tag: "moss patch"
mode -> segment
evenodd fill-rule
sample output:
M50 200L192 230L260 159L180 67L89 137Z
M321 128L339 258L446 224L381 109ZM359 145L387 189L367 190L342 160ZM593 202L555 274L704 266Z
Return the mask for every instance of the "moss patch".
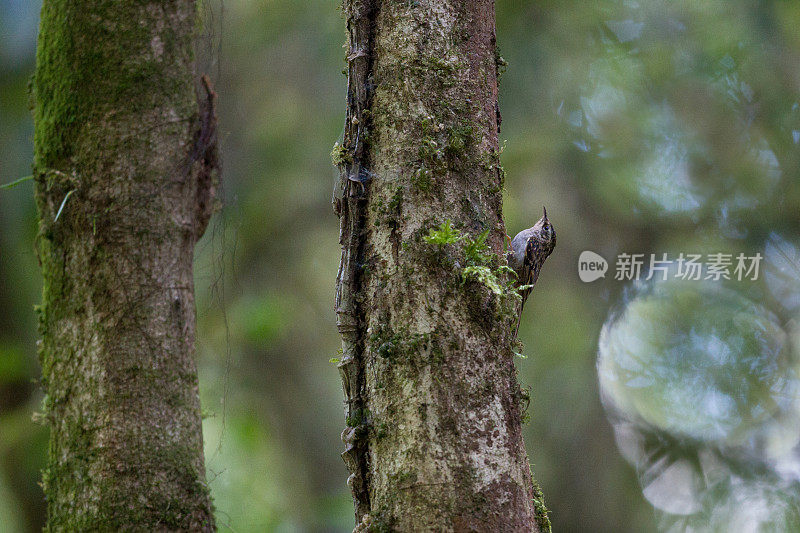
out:
M552 533L552 527L548 516L549 512L546 506L545 506L543 494L541 489L537 482L533 479L533 498L532 502L535 510L535 520L541 533Z

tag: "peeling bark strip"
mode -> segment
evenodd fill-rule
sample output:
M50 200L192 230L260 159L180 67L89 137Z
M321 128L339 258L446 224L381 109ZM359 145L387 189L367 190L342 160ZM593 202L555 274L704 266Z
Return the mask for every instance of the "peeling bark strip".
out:
M342 435L358 531L548 531L549 523L539 489L532 480L522 438L520 417L527 397L517 383L511 343L519 297L513 290L502 253L505 230L502 218L503 173L498 161L497 66L493 1L423 0L388 2L380 0L343 0L347 28L348 96L344 139L331 154L341 173L333 204L341 222L342 259L337 280L336 307L343 351L339 366L345 392L347 425Z
M195 314L192 267L193 249L211 217L217 168L215 94L206 78L202 97L195 94L193 46L197 17L195 1L91 0L45 0L42 9L35 79L35 172L39 227L37 247L44 278L43 301L39 308L44 415L51 428L49 459L42 479L48 506L48 531L182 530L214 531L214 519L205 478L197 375L194 358Z
M334 209L340 217L340 243L342 247L342 257L337 278L335 307L337 314L337 325L343 340L343 353L338 366L342 378L346 402L346 427L342 434L345 450L341 455L351 473L347 481L353 495L357 521L369 512L367 433L368 423L364 392L364 350L366 333L358 298L364 261L365 209L367 201L370 179L368 141L371 123L368 113L372 91L373 39L374 18L377 12L378 0L354 0L346 6L348 37L348 85L347 108L343 142L340 150L345 154L340 162L341 176L334 202Z
M199 163L199 167L191 170L196 174L197 191L196 200L197 222L195 232L197 241L202 236L215 209L214 200L219 168L216 107L217 93L213 90L209 77L204 74L201 78L202 87L205 92L205 97L198 95L200 111L200 126L195 135L194 146L190 160L192 164Z

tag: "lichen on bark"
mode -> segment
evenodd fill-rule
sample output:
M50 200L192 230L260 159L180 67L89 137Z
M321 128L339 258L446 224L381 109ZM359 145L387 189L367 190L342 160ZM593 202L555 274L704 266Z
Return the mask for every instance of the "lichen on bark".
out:
M49 460L42 479L48 506L49 531L103 530L214 530L214 522L204 469L197 376L194 359L195 318L192 267L193 249L211 214L216 176L216 140L212 90L203 88L194 73L193 48L197 17L195 1L44 0L42 10L33 93L35 121L35 175L39 226L37 248L43 274L43 301L38 311L42 339L39 352L45 393L44 415L51 429Z
M496 162L498 153L497 66L493 2L344 0L347 28L348 100L344 139L334 151L341 175L334 202L341 224L342 259L337 284L336 310L344 349L339 367L345 388L347 426L343 434L358 531L546 531L546 511L532 479L521 435L522 393L516 378L511 329L519 298L513 293L503 257L502 170ZM453 240L430 238L451 221Z

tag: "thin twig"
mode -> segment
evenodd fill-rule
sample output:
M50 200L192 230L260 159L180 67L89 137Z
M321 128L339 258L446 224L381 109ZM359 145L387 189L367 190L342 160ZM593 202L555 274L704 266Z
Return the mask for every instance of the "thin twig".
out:
M25 177L21 178L9 183L0 185L0 189L10 189L24 182L32 180L34 178L33 174Z

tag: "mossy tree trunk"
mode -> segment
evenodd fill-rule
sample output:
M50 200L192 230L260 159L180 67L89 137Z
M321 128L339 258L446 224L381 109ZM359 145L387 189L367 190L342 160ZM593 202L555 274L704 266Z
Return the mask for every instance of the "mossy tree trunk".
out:
M212 213L216 161L214 95L207 83L202 88L194 73L193 44L198 18L195 1L95 0L44 0L34 81L36 197L40 219L37 246L44 277L43 301L40 310L42 380L46 393L44 415L51 429L49 459L42 483L48 504L48 529L53 531L172 530L214 530L212 510L205 479L197 375L194 359L195 312L192 269L193 250Z
M519 305L503 256L505 230L502 215L503 172L498 160L497 69L493 0L417 0L411 1L343 0L347 27L348 99L344 139L331 154L342 173L333 204L340 217L343 253L337 283L336 310L344 348L339 366L345 388L347 426L342 434L359 530L438 531L540 531L550 529L547 515L531 474L520 428L526 396L516 380L511 330Z

